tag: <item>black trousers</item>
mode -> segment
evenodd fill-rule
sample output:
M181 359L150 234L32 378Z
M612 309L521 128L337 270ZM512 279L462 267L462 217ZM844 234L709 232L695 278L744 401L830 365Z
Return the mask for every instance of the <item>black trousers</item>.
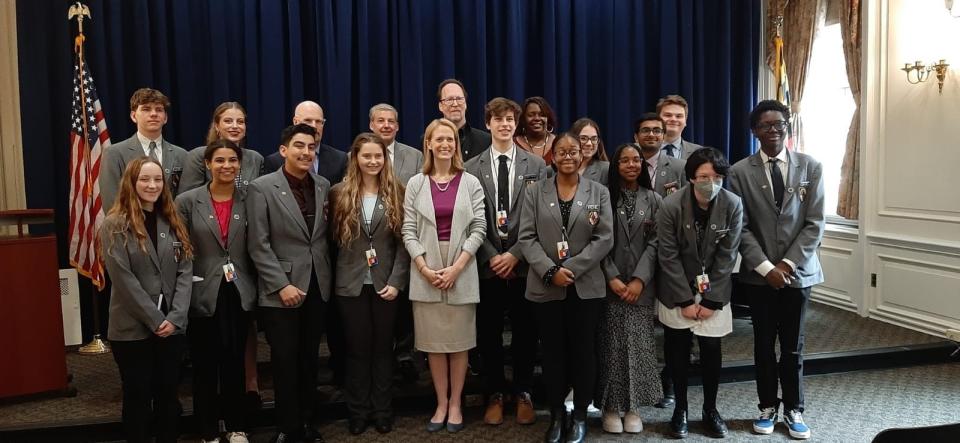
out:
M345 398L351 417L370 418L390 417L392 413L391 405L392 399L393 343L395 322L399 300L385 301L377 294L373 285L364 285L358 297L337 297L337 305L344 320L345 354L346 371L344 383Z
M221 281L215 314L209 317L191 317L187 333L193 365L193 407L202 437L208 440L216 439L219 434L218 420L223 417L227 431L245 431L247 427L248 412L244 406L248 403L244 401L245 386L244 357L250 313L243 311L239 295L234 284Z
M665 339L665 348L671 350L667 353L676 400L676 409L688 410L687 392L690 361L689 357L692 344L693 333L688 329L674 329L664 325ZM722 364L721 337L711 337L697 336L700 352L704 397L703 410L715 410L719 384L719 374ZM724 309L731 309L727 305Z
M526 278L522 277L506 280L495 277L480 280L480 302L478 306L478 342L481 360L485 395L510 392L519 393L532 391L534 365L538 338L532 303L525 298L526 286ZM509 313L512 335L510 349L513 366L513 388L512 391L504 376L505 353L503 344L504 316Z
M778 397L778 378L782 394L784 410L798 409L804 411L803 376L803 354L805 313L810 294L810 288L785 288L778 290L768 286L745 285L750 293L751 312L754 332L754 352L759 408L778 407L781 401ZM780 359L778 365L776 353L776 344L779 337Z
M131 341L111 341L112 352L120 372L123 395L122 412L123 429L127 441L132 443L151 442L151 428L156 429L157 443L176 442L178 435L178 421L182 410L178 397L178 389L184 352L186 345L186 337L182 334L161 338L156 336L141 340Z
M330 354L328 362L329 369L332 371L334 386L340 387L343 383L345 375L346 357L345 358L346 349L345 338L343 332L343 325L345 321L336 305L338 301L338 297L333 297L328 301L329 305L325 312L325 321L324 319L327 346Z
M311 279L310 287L303 303L297 308L260 307L261 318L268 342L271 348L271 362L273 373L277 422L278 431L297 436L302 430L302 425L311 421L316 405L317 374L319 346L323 331L326 303L322 299L315 275Z
M597 331L604 305L604 298L580 299L573 285L568 287L565 300L534 303L534 311L539 330L543 356L543 377L550 409L564 408L564 400L571 385L574 390L574 415L585 419L588 405L593 401L597 378L597 360L596 345Z

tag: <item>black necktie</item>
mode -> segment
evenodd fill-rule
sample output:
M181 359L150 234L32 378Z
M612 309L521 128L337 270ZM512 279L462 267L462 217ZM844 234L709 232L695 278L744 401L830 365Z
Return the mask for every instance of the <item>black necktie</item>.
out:
M652 189L652 182L649 169L649 164L644 157L641 163L641 171L640 175L639 180L640 185L648 189Z
M502 153L498 158L499 163L498 168L497 186L498 206L498 210L509 213L509 169L507 163L508 157ZM505 225L499 228L502 232L507 232L507 226Z
M672 157L676 157L674 153L677 148L672 144L668 144L664 149L668 150L667 151L668 156Z
M775 202L778 209L781 209L784 193L784 181L783 176L777 164L779 159L775 158L772 158L767 161L770 163L771 178Z

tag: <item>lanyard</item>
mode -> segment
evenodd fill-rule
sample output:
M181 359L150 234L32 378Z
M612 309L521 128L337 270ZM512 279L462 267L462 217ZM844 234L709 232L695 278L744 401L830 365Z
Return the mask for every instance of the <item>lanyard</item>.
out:
M364 224L365 228L364 233L368 240L371 249L373 249L373 236L375 229L379 226L380 222L379 220L376 225L371 226L376 210L381 205L381 198L378 192L376 201L374 204L370 214L370 222L368 222L364 212L363 197L361 197L361 203L359 209L360 222Z

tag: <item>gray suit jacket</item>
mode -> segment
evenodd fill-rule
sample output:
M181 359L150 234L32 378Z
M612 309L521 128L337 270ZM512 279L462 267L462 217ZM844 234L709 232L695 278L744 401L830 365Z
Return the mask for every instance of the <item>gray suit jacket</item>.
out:
M748 284L767 285L766 280L754 269L766 260L775 265L785 258L793 262L797 267L791 287L802 288L822 283L824 279L817 253L823 235L825 222L824 209L824 194L821 164L808 155L788 151L788 170L782 208L778 213L766 173L769 166L764 165L759 152L736 163L730 170L728 177L731 190L742 198L744 205L744 225L740 252L742 257L741 264L740 280Z
M657 217L658 257L661 272L658 276L659 283L657 297L668 308L693 304L695 295L694 284L697 275L705 269L711 283L711 291L703 296L705 305L711 304L719 308L729 303L732 289L731 278L741 237L743 207L739 197L723 188L714 201L704 238L703 264L698 256L697 238L691 199L692 185L688 185L664 199Z
M146 241L146 254L141 250L135 235L119 216L113 215L106 217L100 229L99 234L104 250L104 264L112 283L109 314L108 338L112 341L126 341L141 340L154 336L154 332L165 319L177 327L174 334L183 334L186 330L191 297L192 260L184 258L176 262L173 243L179 241L167 221L158 213L157 222L157 248L148 237ZM157 306L162 295L169 309L165 316Z
M624 211L614 208L614 247L603 261L603 269L607 281L617 277L626 284L636 277L644 282L644 289L637 303L638 305L651 306L656 295L655 273L657 269L657 254L658 242L656 232L656 215L662 203L661 197L652 191L641 188L636 196L633 225L628 227L628 220ZM611 296L619 300L618 296L610 292Z
M374 210L371 223L373 233L368 232L366 224L361 220L359 224L361 231L355 239L345 246L339 246L338 242L333 242L336 253L336 284L334 293L338 296L359 297L363 286L363 274L369 269L375 290L382 290L387 284L402 291L409 283L410 258L402 242L402 237L389 230L385 216L385 205L379 201ZM377 254L378 264L370 268L367 263L366 251L371 247L371 236L372 245ZM332 187L329 207L332 212L335 208L335 197L343 188L343 182Z
M211 316L216 312L217 300L224 273L222 268L229 260L234 266L236 273L234 284L240 296L242 308L246 311L252 311L256 305L255 269L249 257L247 247L247 216L245 194L239 190L234 192L232 208L230 217L226 248L221 243L221 229L206 185L184 192L176 198L177 207L190 233L190 239L194 249L193 275L201 281L194 280L190 316L207 317Z
M558 257L557 244L562 238L562 222L555 180L543 180L530 187L525 195L524 208L526 215L521 221L519 240L524 256L530 267L527 277L527 299L538 303L566 299L566 288L543 283L543 276L556 264L573 271L578 296L582 299L601 298L605 296L607 282L601 268L602 262L613 246L613 222L608 189L602 185L590 180L581 180L575 196L566 232L570 255L563 263Z
M684 170L686 161L668 156L665 151L661 150L658 155L656 174L654 181L654 191L662 197L666 197L670 194L679 190L688 183Z
M409 179L421 171L423 160L423 155L421 151L417 149L399 142L396 142L394 146L394 156L393 167L394 173L400 183L405 186L408 183Z
M483 242L486 228L483 190L478 178L464 171L457 192L446 264L452 264L463 250L472 257L451 289L446 291L448 304L455 305L479 303L479 280L475 255ZM444 261L440 254L435 211L428 177L420 173L411 178L406 189L404 205L404 220L402 231L405 246L412 260L422 255L428 267L435 270L444 268ZM409 296L411 301L428 302L443 302L442 291L436 288L418 272L410 272Z
M323 177L311 172L315 188L316 215L313 226L308 227L302 215L282 169L278 169L253 181L248 188L247 203L248 233L248 248L250 256L259 274L259 306L274 307L284 307L277 292L290 284L305 292L309 290L311 272L315 273L323 301L328 300L331 294L332 277L328 243L328 229L327 196L330 189L330 183Z
M590 163L583 172L582 177L589 179L602 184L606 186L608 182L609 161L596 159Z
M142 146L135 132L132 137L112 145L104 150L99 179L99 183L104 212L108 212L112 206L119 191L120 180L127 165L132 160L145 156ZM180 178L184 168L184 164L187 153L184 149L170 143L163 139L162 144L162 163L165 179L174 198L178 193Z
M696 151L704 147L703 145L700 145L681 138L682 150L682 159L684 160L688 159L691 154Z
M465 164L466 171L480 179L485 195L486 236L482 246L477 253L477 260L481 278L492 278L497 275L489 268L489 260L494 256L504 252L509 252L521 261L513 272L519 276L526 276L526 266L520 246L517 241L523 205L524 189L533 183L546 178L548 168L543 160L518 147L516 148L512 198L507 218L507 239L501 239L496 222L497 209L496 188L493 175L490 154L492 148L488 148Z
M180 182L179 192L181 193L201 186L211 181L210 172L206 167L203 156L207 146L199 146L188 152L184 162L183 173ZM241 190L245 191L250 182L262 175L264 158L259 152L249 149L243 149L243 158L241 162L240 178Z

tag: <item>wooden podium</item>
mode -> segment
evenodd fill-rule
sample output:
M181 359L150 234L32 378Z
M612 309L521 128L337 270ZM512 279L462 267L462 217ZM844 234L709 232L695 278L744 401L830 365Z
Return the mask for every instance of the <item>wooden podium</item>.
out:
M0 236L0 328L0 360L0 398L19 396L56 391L68 392L68 382L59 283L56 236L52 235L32 236L23 234L23 224L53 224L53 209L0 211L0 225L18 225L17 235Z

